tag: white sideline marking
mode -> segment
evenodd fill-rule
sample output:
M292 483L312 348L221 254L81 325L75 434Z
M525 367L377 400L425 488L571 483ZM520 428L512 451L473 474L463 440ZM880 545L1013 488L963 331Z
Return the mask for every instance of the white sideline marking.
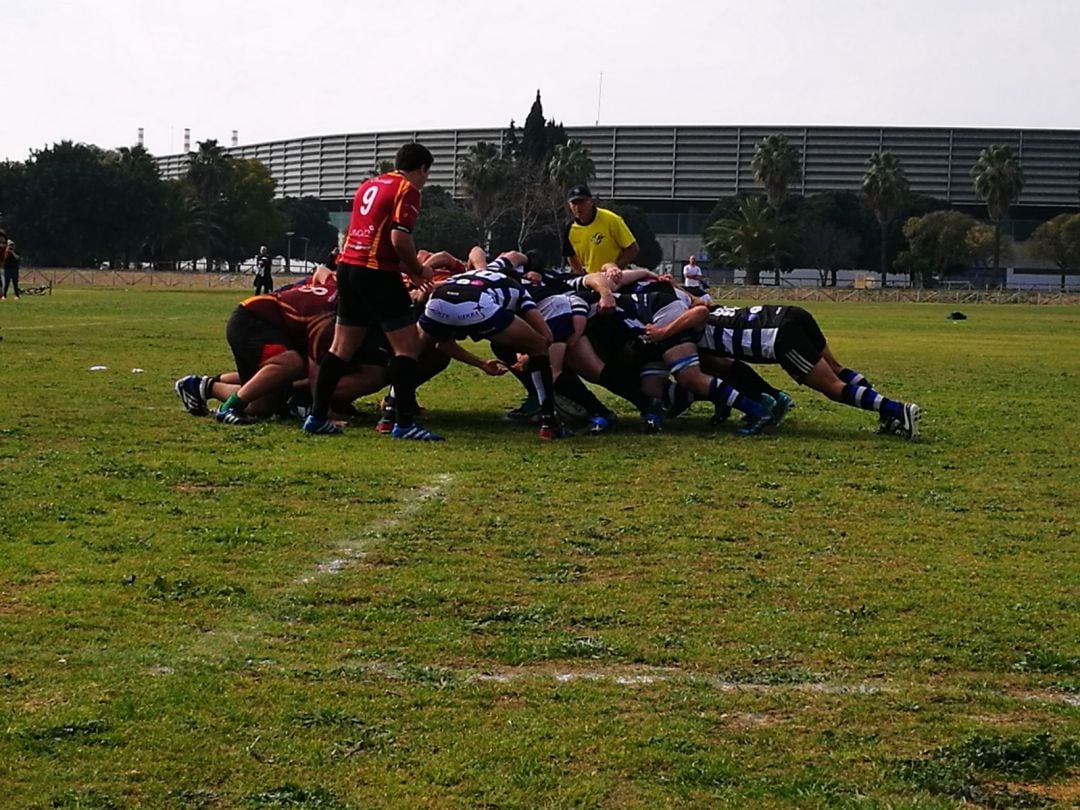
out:
M833 695L874 695L901 691L895 686L864 683L827 683L821 682L776 684L728 681L718 677L674 669L630 669L553 671L524 668L471 672L467 669L433 667L464 678L464 683L485 683L508 684L516 682L551 680L558 684L578 682L608 682L623 686L641 686L670 683L705 683L722 692L751 692L755 693L798 692ZM372 675L393 679L401 677L400 667L382 662L363 664L357 668Z
M462 678L465 684L504 684L551 681L557 684L567 684L575 682L601 682L630 687L675 683L693 684L704 683L722 692L765 694L792 693L845 696L870 696L908 693L908 689L903 684L815 682L791 683L759 683L726 680L722 677L669 668L613 668L609 670L552 670L523 667L474 671L467 668L442 667L436 665L431 668ZM1071 707L1080 707L1080 695L1056 691L1022 692L1004 690L993 693L999 696L1032 702L1061 703ZM400 664L384 662L368 662L357 666L358 670L390 680L400 680L405 674Z
M355 538L333 549L333 556L315 566L314 573L303 575L296 580L296 584L309 584L317 579L319 575L338 574L366 556L365 549L356 547L358 539L365 541L365 546L385 533L395 528L416 514L429 501L443 496L445 489L453 480L452 476L441 472L434 480L432 484L420 487L414 497L401 503L393 516L375 520L359 533L359 538Z

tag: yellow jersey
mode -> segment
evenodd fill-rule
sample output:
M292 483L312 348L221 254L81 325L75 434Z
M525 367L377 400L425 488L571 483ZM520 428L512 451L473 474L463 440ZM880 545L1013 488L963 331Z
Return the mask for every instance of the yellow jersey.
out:
M593 221L585 226L573 220L567 229L564 256L577 256L586 273L598 272L606 262L615 262L622 250L633 244L636 240L623 219L612 211L597 207Z

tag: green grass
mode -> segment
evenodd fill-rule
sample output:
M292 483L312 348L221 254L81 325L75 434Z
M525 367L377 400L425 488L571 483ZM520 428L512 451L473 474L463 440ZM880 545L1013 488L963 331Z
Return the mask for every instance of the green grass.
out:
M549 444L499 417L519 399L513 383L456 367L420 390L429 425L450 438L442 445L399 446L363 425L338 438L310 438L283 422L234 429L183 414L170 387L176 377L230 366L222 330L236 293L64 290L0 305L0 805L16 807L796 807L923 808L1069 805L1080 795L1080 585L1077 399L1080 394L1080 309L972 305L957 324L937 305L812 304L838 358L868 375L888 395L922 404L924 441L914 444L870 434L873 418L797 388L775 368L764 373L796 396L797 406L781 430L748 440L709 425L702 405L657 436L639 435L630 411L614 435Z

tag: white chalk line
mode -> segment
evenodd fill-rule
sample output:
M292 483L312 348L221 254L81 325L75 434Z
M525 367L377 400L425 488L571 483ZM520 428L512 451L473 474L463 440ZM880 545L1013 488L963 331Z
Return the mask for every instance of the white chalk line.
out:
M342 543L333 549L331 557L317 564L313 572L306 573L295 580L295 584L310 584L321 576L337 574L363 560L367 554L366 549L372 542L376 542L385 534L408 520L420 511L431 500L444 497L446 487L452 482L453 478L450 474L442 473L437 475L431 484L420 487L412 497L400 504L392 516L375 520L359 533L357 537Z
M475 684L496 686L533 683L561 685L577 683L611 684L630 688L657 685L706 685L722 693L763 695L801 693L810 695L866 697L883 696L913 697L941 694L944 690L931 684L905 685L892 682L845 682L825 681L773 683L769 682L733 681L723 676L673 668L647 667L625 667L566 669L543 667L470 668L433 664L428 666L391 662L358 662L343 668L349 672L395 681L415 680L417 671L429 673L426 677L437 680L444 674L446 680L465 685ZM1050 690L978 690L979 694L1038 703L1061 704L1071 707L1080 707L1080 694ZM278 668L273 660L263 660L262 664L268 668Z

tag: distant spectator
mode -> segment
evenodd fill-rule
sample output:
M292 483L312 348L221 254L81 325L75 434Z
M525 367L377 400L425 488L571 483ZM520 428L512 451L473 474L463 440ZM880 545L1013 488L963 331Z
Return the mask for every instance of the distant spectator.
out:
M703 292L705 286L703 282L703 275L701 267L696 262L696 257L692 254L683 269L683 285L686 290L692 294L699 295Z
M268 252L267 246L260 246L260 250L256 259L256 263L254 281L254 292L256 295L263 294L269 294L272 290L273 286L272 279L272 259Z
M19 279L20 257L15 250L15 242L6 240L3 236L4 248L0 253L3 257L2 261L3 267L3 291L0 295L0 301L6 300L9 286L13 287L15 301L20 299Z

